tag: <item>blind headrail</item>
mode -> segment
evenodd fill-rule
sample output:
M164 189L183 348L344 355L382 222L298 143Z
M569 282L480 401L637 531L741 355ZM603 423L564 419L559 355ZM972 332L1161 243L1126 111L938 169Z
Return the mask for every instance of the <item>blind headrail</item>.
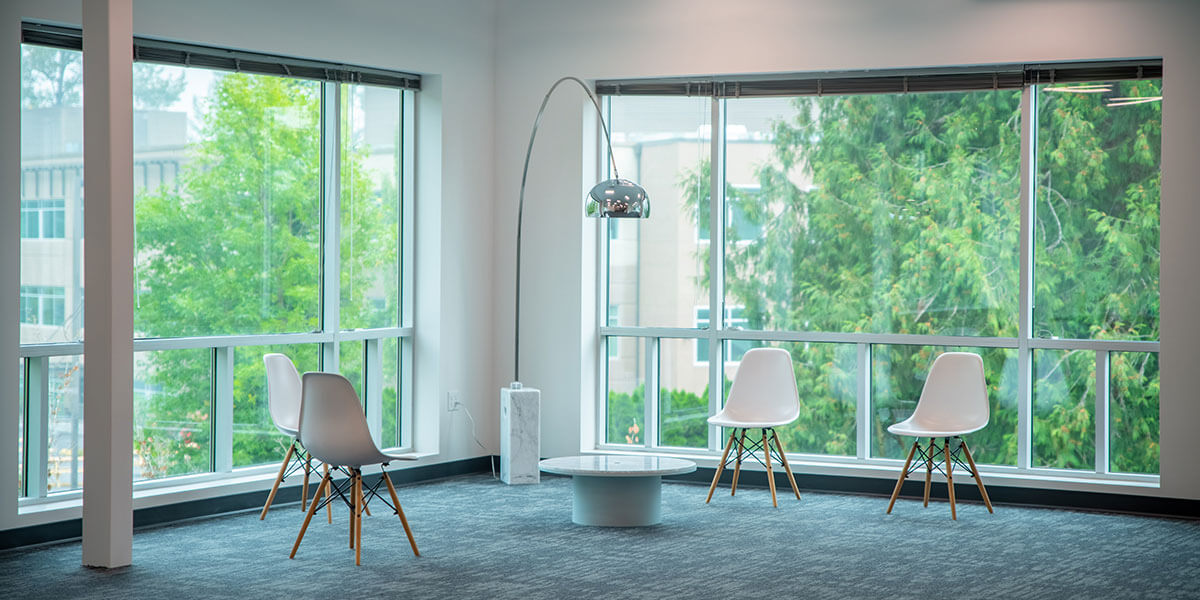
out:
M132 50L134 61L148 62L327 81L366 84L420 90L421 75L384 69L231 49L153 39L135 36ZM82 50L82 30L78 28L32 22L22 22L22 42L65 49Z
M1162 58L1055 63L1004 64L957 67L779 74L774 76L728 76L640 79L600 80L596 82L596 93L603 95L653 95L714 96L723 98L925 92L1002 89L1016 89L1037 84L1162 78Z

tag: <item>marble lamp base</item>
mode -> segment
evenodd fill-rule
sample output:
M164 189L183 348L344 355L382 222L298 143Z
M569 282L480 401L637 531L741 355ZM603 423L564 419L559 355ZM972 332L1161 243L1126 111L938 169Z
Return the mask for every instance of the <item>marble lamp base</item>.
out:
M507 484L535 484L540 482L540 472L538 464L540 457L540 389L522 387L519 383L514 383L511 387L501 388L500 429L500 480Z

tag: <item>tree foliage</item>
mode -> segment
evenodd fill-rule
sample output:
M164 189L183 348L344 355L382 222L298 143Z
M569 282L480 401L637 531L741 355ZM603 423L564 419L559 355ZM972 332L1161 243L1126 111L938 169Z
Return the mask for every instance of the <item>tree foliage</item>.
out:
M319 330L321 193L319 85L304 80L229 73L217 78L202 113L199 140L190 144L178 187L164 187L140 195L136 202L138 283L135 328L142 337L175 337L302 332ZM289 354L302 372L320 368L315 347L236 348L234 366L234 466L279 460L287 443L274 429L268 410L262 354L273 350ZM364 241L354 252L342 251L342 284L360 297L376 283L377 264L393 259L397 226L385 202L373 196L370 178L363 175L365 147L343 151L343 196L370 200L356 204L357 218L343 224L343 234ZM138 412L139 423L160 425L173 422L197 425L190 415L207 406L208 396L190 388L209 385L212 359L169 351L153 353L146 358L150 381L160 390ZM369 322L370 302L344 302L341 309L343 322ZM162 474L186 473L185 454L167 452L171 463ZM360 379L362 366L347 362L343 371L353 382ZM396 293L389 293L385 310L395 311Z
M749 329L1016 337L1018 320L1020 206L1020 93L1013 91L795 98L793 114L773 124L771 158L757 167L759 189L749 192L728 186L724 196L758 233L752 240L738 240L739 228L726 226L724 293L743 309ZM1158 102L1108 107L1110 97L1161 95L1157 81L1115 83L1108 95L1040 92L1035 243L1035 332L1038 337L1126 339L1158 339L1158 216L1161 106ZM1094 467L1095 351L1035 351L1034 465L1075 468ZM785 344L794 357L802 408L800 420L782 432L791 451L854 455L855 449L853 362L844 348L823 344ZM1158 358L1152 353L1113 353L1111 360L1113 470L1158 472ZM933 359L950 348L876 344L872 349L871 454L901 458L908 442L886 433L886 427L911 413ZM1017 354L1013 348L961 348L983 355L991 408L991 425L967 438L981 463L1016 464ZM698 227L707 227L709 166L705 163L681 174L680 184Z

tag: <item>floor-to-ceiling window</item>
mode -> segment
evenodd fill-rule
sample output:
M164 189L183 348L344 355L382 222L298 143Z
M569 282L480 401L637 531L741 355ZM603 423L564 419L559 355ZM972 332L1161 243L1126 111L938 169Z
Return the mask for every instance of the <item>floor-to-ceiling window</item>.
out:
M618 165L646 187L656 206L651 220L609 222L601 264L606 274L600 410L601 445L715 452L721 440L703 419L720 408L742 354L752 346L782 347L793 356L801 407L799 420L779 431L789 452L832 463L901 458L903 442L885 429L912 413L932 360L944 350L979 352L985 363L991 418L988 428L969 436L978 461L996 468L1128 479L1158 473L1158 233L1162 84L1160 62L1038 65L759 79L603 82Z
M280 461L289 443L270 420L262 355L271 351L289 355L300 371L339 371L355 382L374 435L382 447L411 446L412 234L413 97L420 80L407 74L135 39L134 104L135 263L134 480L146 482L184 475L216 474ZM83 263L82 59L78 31L26 23L22 50L21 309L21 495L31 500L77 490L82 483Z

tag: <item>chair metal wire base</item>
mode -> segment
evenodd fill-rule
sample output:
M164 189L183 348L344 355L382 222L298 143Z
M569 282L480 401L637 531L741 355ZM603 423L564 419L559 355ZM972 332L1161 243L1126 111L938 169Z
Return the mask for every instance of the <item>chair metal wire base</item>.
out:
M936 438L931 438L927 448L920 445L920 437L913 443L890 500L886 513L890 514L898 497L904 481L912 474L924 468L925 474L925 481L923 498L924 506L928 508L932 475L935 470L946 478L952 519L957 520L956 501L953 476L956 467L974 478L989 513L994 513L991 502L966 443L960 436L944 437L944 446L938 447ZM913 457L918 455L918 461L914 463Z
M744 455L751 457L766 469L773 505L778 507L775 482L772 468L771 457L773 456L783 465L789 482L798 501L801 496L775 428L761 428L762 435L760 440L751 438L749 446L746 442L747 433L751 428L733 428L708 492L706 503L710 502L724 469L730 464L734 464L734 472L731 487L731 496L735 495ZM730 458L730 452L737 438L737 450L736 455ZM741 436L737 437L740 430Z

